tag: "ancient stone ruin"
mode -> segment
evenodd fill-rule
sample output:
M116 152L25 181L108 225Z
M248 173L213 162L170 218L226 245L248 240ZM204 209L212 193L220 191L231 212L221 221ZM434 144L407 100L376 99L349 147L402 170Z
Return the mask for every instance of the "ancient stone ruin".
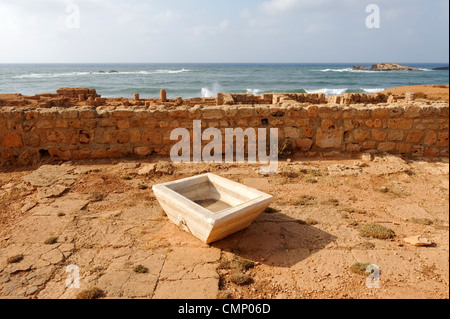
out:
M209 127L222 129L231 128L278 128L280 141L292 151L307 156L324 156L336 154L353 154L363 152L383 152L411 157L431 157L448 156L449 136L449 102L416 100L414 93L399 96L380 94L369 95L352 93L326 98L324 94L265 94L261 96L221 93L215 98L168 99L165 90L161 91L161 99L141 99L138 94L131 99L123 98L103 98L91 89L59 89L56 94L41 94L30 97L18 94L0 95L0 165L28 165L47 159L58 161L134 157L140 158L155 155L169 156L171 148L176 142L170 140L171 133L176 127L192 130L193 120L202 120L203 129Z

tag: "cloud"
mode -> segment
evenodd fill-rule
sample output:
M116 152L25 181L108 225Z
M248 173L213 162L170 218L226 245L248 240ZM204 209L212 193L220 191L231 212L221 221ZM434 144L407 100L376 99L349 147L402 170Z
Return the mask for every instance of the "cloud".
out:
M200 25L185 29L184 32L186 34L197 38L201 38L211 36L216 36L216 35L225 33L229 28L231 24L229 20L223 20L217 25Z
M247 9L242 10L239 14L240 18L245 19L249 19L251 18L251 14L249 10L250 9L245 8Z
M306 28L305 33L310 34L317 34L329 32L336 29L335 27L329 25L323 24L311 24Z
M332 3L330 0L271 0L262 3L259 8L263 13L271 15L275 15L277 14L296 11L303 10L307 11L321 9L326 9L326 6Z
M168 23L172 23L176 22L180 20L182 16L178 13L170 10L166 10L166 11L159 13L153 17L154 22Z
M250 1L230 0L226 2L197 0L185 1L147 0L0 0L0 42L8 50L0 50L0 62L140 62L144 61L155 62L214 61L233 62L246 61L271 62L296 61L303 62L352 60L378 60L378 52L364 51L361 47L386 47L386 56L393 56L392 60L425 61L428 56L435 60L448 60L448 0L435 0L433 7L423 0L366 0L254 0ZM376 32L365 27L366 5L376 2L381 8L382 28ZM67 28L67 4L78 4L80 11L80 29ZM302 35L308 37L308 50L302 41L292 41L292 39L301 39ZM415 48L433 46L433 52L425 53ZM336 50L328 51L330 42L335 43ZM241 49L232 52L228 49L231 45ZM335 56L338 49L345 53ZM279 49L289 45L289 50ZM346 36L350 41L341 41ZM180 42L185 46L180 51ZM412 35L406 36L406 29Z

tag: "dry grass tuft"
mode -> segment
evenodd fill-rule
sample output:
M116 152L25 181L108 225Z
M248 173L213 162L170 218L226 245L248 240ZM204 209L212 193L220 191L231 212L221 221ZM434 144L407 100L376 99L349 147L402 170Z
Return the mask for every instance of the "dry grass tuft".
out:
M47 239L44 243L46 245L53 245L57 243L58 237L51 237Z
M396 235L394 231L383 226L375 224L367 224L363 226L362 226L360 230L360 234L362 237L366 237L379 239L383 239L385 240L394 238Z
M85 290L82 291L77 294L75 299L79 299L90 300L99 299L105 296L105 293L100 289L96 287L95 287Z
M23 260L24 256L22 254L18 254L20 255L13 256L7 259L7 263L10 264L18 263Z
M371 264L361 263L356 263L350 267L350 271L356 274L360 275L365 276L369 273L366 272L367 267Z

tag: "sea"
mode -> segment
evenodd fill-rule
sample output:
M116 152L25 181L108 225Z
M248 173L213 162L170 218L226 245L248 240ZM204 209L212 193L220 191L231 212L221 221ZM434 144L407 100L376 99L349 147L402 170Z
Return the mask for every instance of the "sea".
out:
M131 98L136 93L140 93L141 98L158 98L161 89L166 89L169 98L215 97L218 92L237 93L247 93L257 95L276 92L299 93L324 93L328 96L350 93L376 93L392 87L415 85L449 84L449 70L432 70L437 67L448 66L448 63L436 64L425 63L419 64L398 63L421 69L421 72L407 71L389 72L357 71L352 69L353 65L363 65L370 69L371 64L353 63L351 64L0 64L0 93L20 93L24 95L33 95L43 93L55 93L58 88L67 87L80 87L93 88L104 97L120 97Z

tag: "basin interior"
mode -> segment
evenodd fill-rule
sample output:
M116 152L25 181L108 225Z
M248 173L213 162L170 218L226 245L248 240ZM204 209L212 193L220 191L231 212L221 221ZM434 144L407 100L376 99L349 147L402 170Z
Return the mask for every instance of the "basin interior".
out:
M217 213L227 209L232 208L259 197L259 195L239 188L234 184L221 180L215 179L205 175L193 180L185 181L166 186L170 189L176 192L191 201L214 213Z

